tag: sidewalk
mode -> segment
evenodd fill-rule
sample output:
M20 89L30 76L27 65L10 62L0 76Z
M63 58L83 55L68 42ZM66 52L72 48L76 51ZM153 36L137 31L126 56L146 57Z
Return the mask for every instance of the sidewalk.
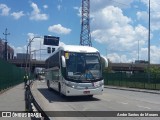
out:
M128 88L117 86L103 86L106 88L113 89L124 90L128 91L141 92L155 94L160 94L160 90L150 90L144 89L132 88Z
M20 84L8 90L3 93L0 94L0 115L1 113L1 112L6 111L13 111L11 112L18 111L25 111L25 95L24 97L25 93L24 84L23 82L22 84ZM14 119L13 118L0 118L0 120L4 120L11 119ZM25 118L25 120L30 120L30 118ZM15 120L18 119L19 119L19 118L15 117L17 118L14 118ZM22 119L21 117L20 120L21 119Z

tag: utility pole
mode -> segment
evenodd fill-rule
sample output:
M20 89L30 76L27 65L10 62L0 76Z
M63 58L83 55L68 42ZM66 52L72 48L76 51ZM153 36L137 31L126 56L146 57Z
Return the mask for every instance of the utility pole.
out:
M5 37L5 47L4 54L4 58L7 62L8 58L7 55L8 57L7 53L8 55L7 44L7 36L11 34L7 32L7 28L6 28L4 33L3 34Z
M150 0L149 1L149 17L148 30L148 82L150 82Z
M90 0L82 0L82 12L81 27L80 41L80 45L87 46L92 46L91 38L90 31Z
M27 71L30 77L31 69L32 69L31 62L31 44L35 38L42 38L40 37L33 37L31 40L30 38L27 46L27 51L26 55L27 53L26 58L26 73ZM27 69L27 63L29 66L29 72ZM29 82L30 84L30 81Z
M139 60L139 38L138 40L138 62Z

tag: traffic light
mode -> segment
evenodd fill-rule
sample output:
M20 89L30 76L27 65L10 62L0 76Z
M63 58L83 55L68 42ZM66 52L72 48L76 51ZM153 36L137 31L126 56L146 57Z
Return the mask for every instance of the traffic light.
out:
M47 53L51 53L51 47L47 47Z
M52 54L55 50L55 48L52 48Z

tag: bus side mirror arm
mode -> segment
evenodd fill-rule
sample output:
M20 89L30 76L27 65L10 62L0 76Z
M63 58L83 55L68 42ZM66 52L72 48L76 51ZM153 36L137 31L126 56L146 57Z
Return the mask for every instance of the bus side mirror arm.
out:
M101 56L101 60L103 63L105 68L109 67L108 66L108 60L103 56Z
M64 56L61 56L62 62L62 67L65 68L66 66L66 61Z

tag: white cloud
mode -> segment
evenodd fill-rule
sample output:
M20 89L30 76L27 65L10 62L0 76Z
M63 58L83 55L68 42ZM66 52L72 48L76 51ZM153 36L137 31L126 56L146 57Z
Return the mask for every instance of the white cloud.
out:
M154 46L152 45L150 49L151 49L151 54L150 52L151 56L151 63L159 63L160 61L160 48L156 46Z
M73 9L78 11L77 14L80 18L81 16L82 11L81 13L82 10L82 7L75 7L77 6L73 7Z
M57 5L58 12L59 11L60 11L62 6L61 5Z
M96 11L92 13L91 14L93 18L92 19L91 24L93 24L95 28L101 27L101 29L103 25L103 28L109 27L117 24L118 25L123 27L125 25L131 22L132 20L126 16L124 16L122 10L120 8L112 6L108 6L98 11Z
M28 42L30 38L31 39L35 37L36 35L37 37L37 35L33 33L29 33L27 34L28 38Z
M44 60L46 59L51 55L47 53L47 47L51 47L52 46L45 45L43 45L43 41L44 41L43 37L39 38L34 38L33 42L31 42L31 47L32 55L33 59ZM28 40L31 39L36 36L40 36L38 34L30 33L28 33L27 36L28 36ZM65 43L61 42L60 41L59 46L61 46L65 45ZM57 46L53 46L53 47L57 49L58 47ZM20 46L19 49L21 48ZM24 48L23 46L22 48Z
M125 63L128 62L126 63L130 62L134 62L134 60L129 58L127 58L129 57L125 54L111 53L112 54L108 54L107 57L111 62L120 63Z
M92 14L93 18L91 22L91 25L95 25L91 28L93 29L91 33L92 38L96 41L100 43L105 44L109 47L109 49L118 49L123 51L136 49L135 48L135 45L136 47L139 39L140 43L141 46L145 44L147 39L147 28L146 28L141 25L136 26L134 27L130 25L130 24L132 20L126 16L124 16L122 10L116 7L112 6L108 6L101 10Z
M17 19L16 20L21 18L21 17L25 15L23 12L24 11L19 11L21 12L13 12L11 15L15 18L13 19Z
M32 2L31 5L31 6L33 9L32 13L31 11L30 19L33 20L39 21L40 20L48 20L48 15L43 13L42 14L40 10L37 5L38 4L36 4Z
M0 4L1 15L0 13L0 15L4 16L8 16L9 14L9 12L11 8L10 9L7 5L3 4Z
M49 26L48 31L59 34L68 34L72 31L71 30L70 28L66 28L61 25L62 24L56 24L58 25Z
M12 47L14 50L14 55L16 56L17 53L26 53L27 49L26 50L26 45L22 47L18 47L12 46Z
M135 50L127 53L111 52L107 54L107 58L112 62L119 62L117 63L124 62L122 63L131 62L135 62L135 60L138 60L138 50ZM150 63L159 63L160 61L160 48L154 45L153 44L150 48ZM139 60L143 60L148 61L148 49L147 47L143 47L139 49Z
M145 11L140 11L142 12L138 11L136 15L137 15L138 20L143 20L147 22L148 20L148 13Z
M79 7L75 6L76 7L72 7L74 8L72 9L79 10Z
M48 5L43 5L43 8L46 9L48 8Z
M151 17L150 15L151 19L151 29L152 31L159 30L160 30L160 8L159 10L160 7L159 0L151 0L150 3L150 10L151 8L150 13ZM143 3L148 7L149 7L149 3L148 0L141 0L142 4Z
M140 52L142 52L141 48L145 48L148 38L148 29L140 24L136 26L132 26L132 19L131 19L123 14L123 12L120 8L112 6L107 6L102 9L100 9L97 11L91 13L92 17L91 23L92 33L91 31L92 40L94 40L102 44L106 44L108 53L107 54L107 58L108 58L113 62L134 62L138 57L137 51L138 47L138 43L139 41L140 54L143 54ZM142 57L141 55L141 58L147 60L147 58L146 56ZM142 53L144 54L142 55L148 55L146 54ZM117 52L112 52L115 51Z
M105 7L113 5L111 6L113 6L121 8L126 8L130 7L130 4L135 0L127 0L127 3L126 0L90 0L91 8L91 12L94 12L99 10Z
M143 2L147 7L148 5L148 1L146 0L135 1L133 0L128 0L126 3L126 0L91 0L91 11L90 9L91 22L90 27L91 25L91 33L92 39L101 44L106 45L106 49L109 51L107 57L111 59L111 61L118 62L133 62L138 59L138 40L139 42L139 53L140 59L144 60L148 60L148 54L147 50L148 40L148 26L146 27L141 24L137 24L137 20L135 23L135 18L133 19L129 18L128 16L124 15L123 11L127 8L131 7L131 3L136 2ZM151 25L152 33L153 31L154 30L160 30L160 17L159 0L152 0L151 3ZM159 54L159 50L160 48L155 45L151 46L151 63L159 63L160 59ZM148 21L148 12L146 8L146 11L138 11L136 15L138 20L143 20ZM80 16L81 11L78 7L74 7L75 10L78 10L78 16ZM132 5L135 10L135 6L133 3ZM151 39L153 36L153 32L152 34L151 32ZM141 6L136 6L136 8L137 8ZM115 52L112 51L117 51Z
M58 0L58 1L62 3L62 0Z

